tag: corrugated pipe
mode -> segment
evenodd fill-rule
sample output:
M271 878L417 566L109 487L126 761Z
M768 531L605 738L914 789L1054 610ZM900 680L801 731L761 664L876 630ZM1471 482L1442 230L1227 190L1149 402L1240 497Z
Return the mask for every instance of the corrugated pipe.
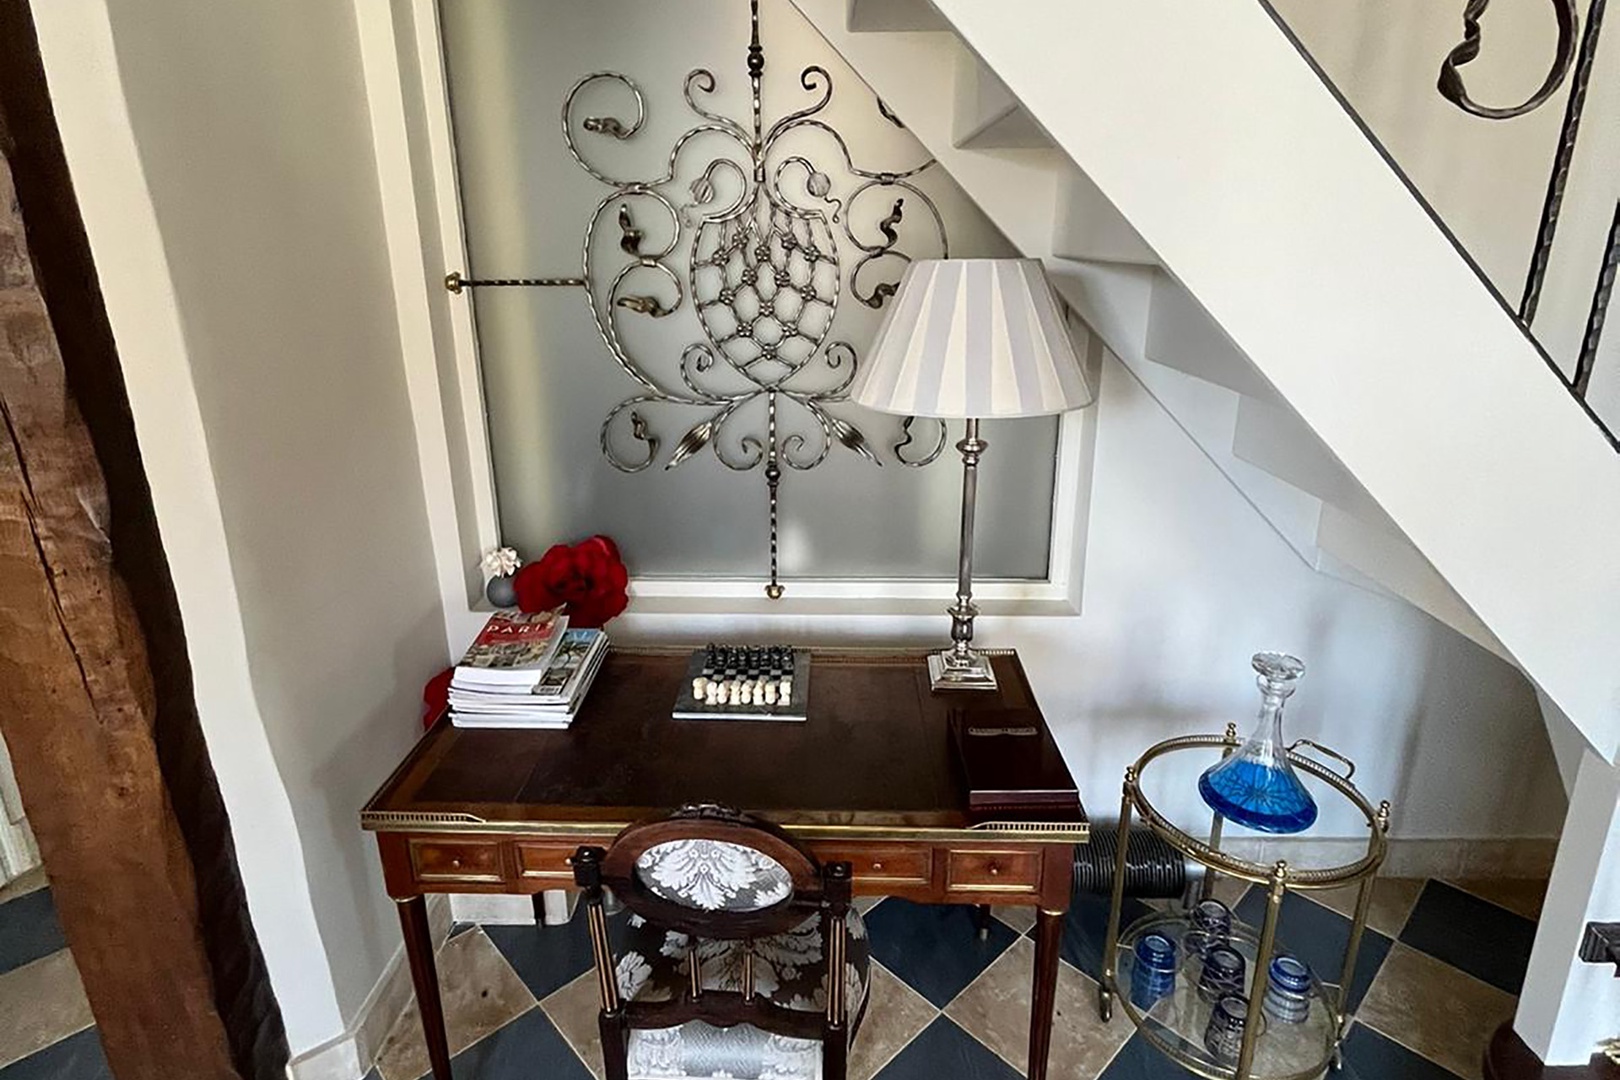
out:
M1187 859L1167 842L1147 828L1131 828L1127 847L1126 876L1124 894L1128 897L1147 899L1180 897L1186 892L1189 881L1200 880L1204 871L1202 866ZM1118 851L1118 823L1093 823L1090 842L1076 847L1074 874L1074 889L1077 894L1111 896Z

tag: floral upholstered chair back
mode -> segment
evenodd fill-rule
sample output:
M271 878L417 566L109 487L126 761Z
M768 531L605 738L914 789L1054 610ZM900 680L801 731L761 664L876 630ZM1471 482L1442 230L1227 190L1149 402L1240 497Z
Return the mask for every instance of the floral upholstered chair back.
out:
M663 841L642 852L635 862L635 874L651 893L665 900L707 911L750 912L772 907L791 897L795 888L788 869L765 853L743 844L719 839L689 838Z
M665 819L630 827L617 838L603 860L603 880L633 913L669 929L706 938L737 939L782 932L793 928L820 908L821 867L798 843L771 825L722 807L689 807Z
M694 805L663 819L629 827L607 849L583 847L574 855L576 882L584 891L597 969L606 1075L611 1080L844 1080L849 1046L863 1014L871 980L865 928L850 902L850 864L821 864L776 826L724 808ZM610 887L630 913L624 925L610 935L602 898Z

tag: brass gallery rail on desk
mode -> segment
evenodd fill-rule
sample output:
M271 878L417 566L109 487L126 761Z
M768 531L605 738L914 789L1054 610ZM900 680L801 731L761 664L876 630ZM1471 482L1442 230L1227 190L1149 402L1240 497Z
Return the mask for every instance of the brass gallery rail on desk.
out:
M860 826L781 824L785 831L805 840L852 838L876 840L893 839L927 841L982 840L988 837L1014 842L1081 844L1090 842L1090 823L1051 824L987 821L959 829L869 825ZM361 815L362 828L371 832L464 833L470 830L494 833L520 833L526 835L586 839L619 832L634 822L489 821L466 814L405 813L364 811Z

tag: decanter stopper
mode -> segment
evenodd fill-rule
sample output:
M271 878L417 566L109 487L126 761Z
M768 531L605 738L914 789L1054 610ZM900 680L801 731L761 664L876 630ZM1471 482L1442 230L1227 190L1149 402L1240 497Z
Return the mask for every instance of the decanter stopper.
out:
M1295 691L1306 666L1298 658L1277 652L1260 652L1251 659L1262 699L1257 724L1251 736L1238 750L1203 773L1198 783L1201 796L1212 809L1234 823L1267 833L1288 834L1301 832L1313 825L1318 813L1314 799L1298 778L1288 761L1281 729L1284 703Z

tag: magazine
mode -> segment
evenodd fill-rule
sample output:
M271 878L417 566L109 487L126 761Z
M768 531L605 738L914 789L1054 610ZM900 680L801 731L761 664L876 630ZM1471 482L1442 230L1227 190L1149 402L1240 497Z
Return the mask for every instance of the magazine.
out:
M453 679L453 685L485 685L506 686L516 684L531 688L543 674L554 654L566 629L567 617L555 611L529 613L501 611L492 615L457 666Z
M558 644L552 667L559 669L542 694L539 686L467 686L453 682L449 694L452 724L465 728L509 728L566 729L577 714L608 652L606 636L599 630L568 631ZM551 668L542 677L553 675Z
M573 698L584 672L606 647L606 634L601 629L570 629L565 632L550 663L533 690L533 694L545 704L568 704Z

